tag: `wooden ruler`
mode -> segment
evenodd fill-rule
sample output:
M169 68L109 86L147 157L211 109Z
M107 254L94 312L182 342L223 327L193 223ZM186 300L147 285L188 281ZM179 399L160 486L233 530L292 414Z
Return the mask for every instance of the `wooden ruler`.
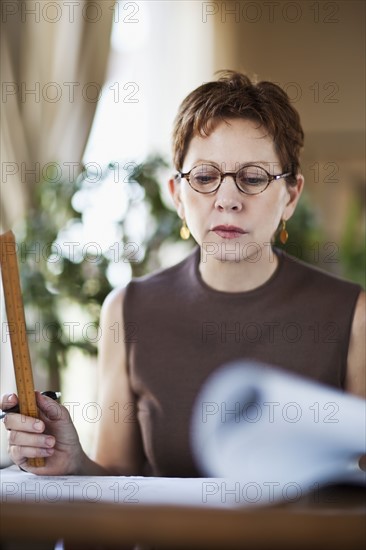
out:
M17 259L15 238L12 230L0 236L0 262L6 311L9 330L18 397L20 413L30 417L38 418L38 413L34 388L33 376L27 337L24 310L21 291ZM43 457L29 458L27 463L31 466L44 466L45 462Z

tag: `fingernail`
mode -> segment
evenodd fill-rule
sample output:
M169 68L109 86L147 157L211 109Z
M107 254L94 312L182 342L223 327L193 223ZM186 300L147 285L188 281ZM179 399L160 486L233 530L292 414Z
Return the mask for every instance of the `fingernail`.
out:
M40 420L36 419L33 425L34 429L38 431L43 431L43 424Z
M54 438L52 437L47 437L46 440L46 445L52 447L54 444Z
M4 401L4 404L9 403L15 400L16 397L14 393L7 395Z

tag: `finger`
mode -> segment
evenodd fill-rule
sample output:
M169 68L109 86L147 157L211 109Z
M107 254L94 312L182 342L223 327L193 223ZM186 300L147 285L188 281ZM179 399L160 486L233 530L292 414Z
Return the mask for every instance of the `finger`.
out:
M48 457L54 455L54 448L49 449L37 447L31 447L9 446L9 453L14 463L18 465L22 465L28 458L44 457Z
M49 448L53 448L56 441L54 437L50 435L37 435L24 432L20 432L12 430L9 435L8 440L10 446L31 447Z
M8 413L5 417L3 421L5 426L7 430L13 430L21 432L27 432L42 433L45 429L45 425L42 420L16 413Z
M4 411L18 404L18 400L17 396L13 393L9 394L6 394L2 395L1 400L1 409Z

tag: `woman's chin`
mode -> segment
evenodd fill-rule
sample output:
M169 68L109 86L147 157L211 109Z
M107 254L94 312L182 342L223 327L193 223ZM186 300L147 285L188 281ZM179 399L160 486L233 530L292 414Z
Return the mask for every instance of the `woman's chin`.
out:
M244 242L242 238L238 239L222 239L219 241L206 241L201 244L201 261L204 262L210 261L213 259L223 262L234 263L245 262L256 263L262 260L267 256L269 259L271 247L271 242L264 243L264 245L254 241L250 241Z

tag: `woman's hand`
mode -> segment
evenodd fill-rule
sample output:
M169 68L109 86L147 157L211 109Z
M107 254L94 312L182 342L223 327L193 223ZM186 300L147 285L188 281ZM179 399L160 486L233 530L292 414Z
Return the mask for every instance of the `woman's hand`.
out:
M39 409L39 419L32 418L18 413L10 413L5 416L4 421L5 427L9 431L8 442L8 452L13 462L26 471L40 475L60 475L83 474L83 464L89 460L82 449L77 432L67 409L52 399L36 392L37 405ZM5 411L19 403L16 394L2 396L2 410ZM28 465L27 458L45 457L45 467L36 467Z

